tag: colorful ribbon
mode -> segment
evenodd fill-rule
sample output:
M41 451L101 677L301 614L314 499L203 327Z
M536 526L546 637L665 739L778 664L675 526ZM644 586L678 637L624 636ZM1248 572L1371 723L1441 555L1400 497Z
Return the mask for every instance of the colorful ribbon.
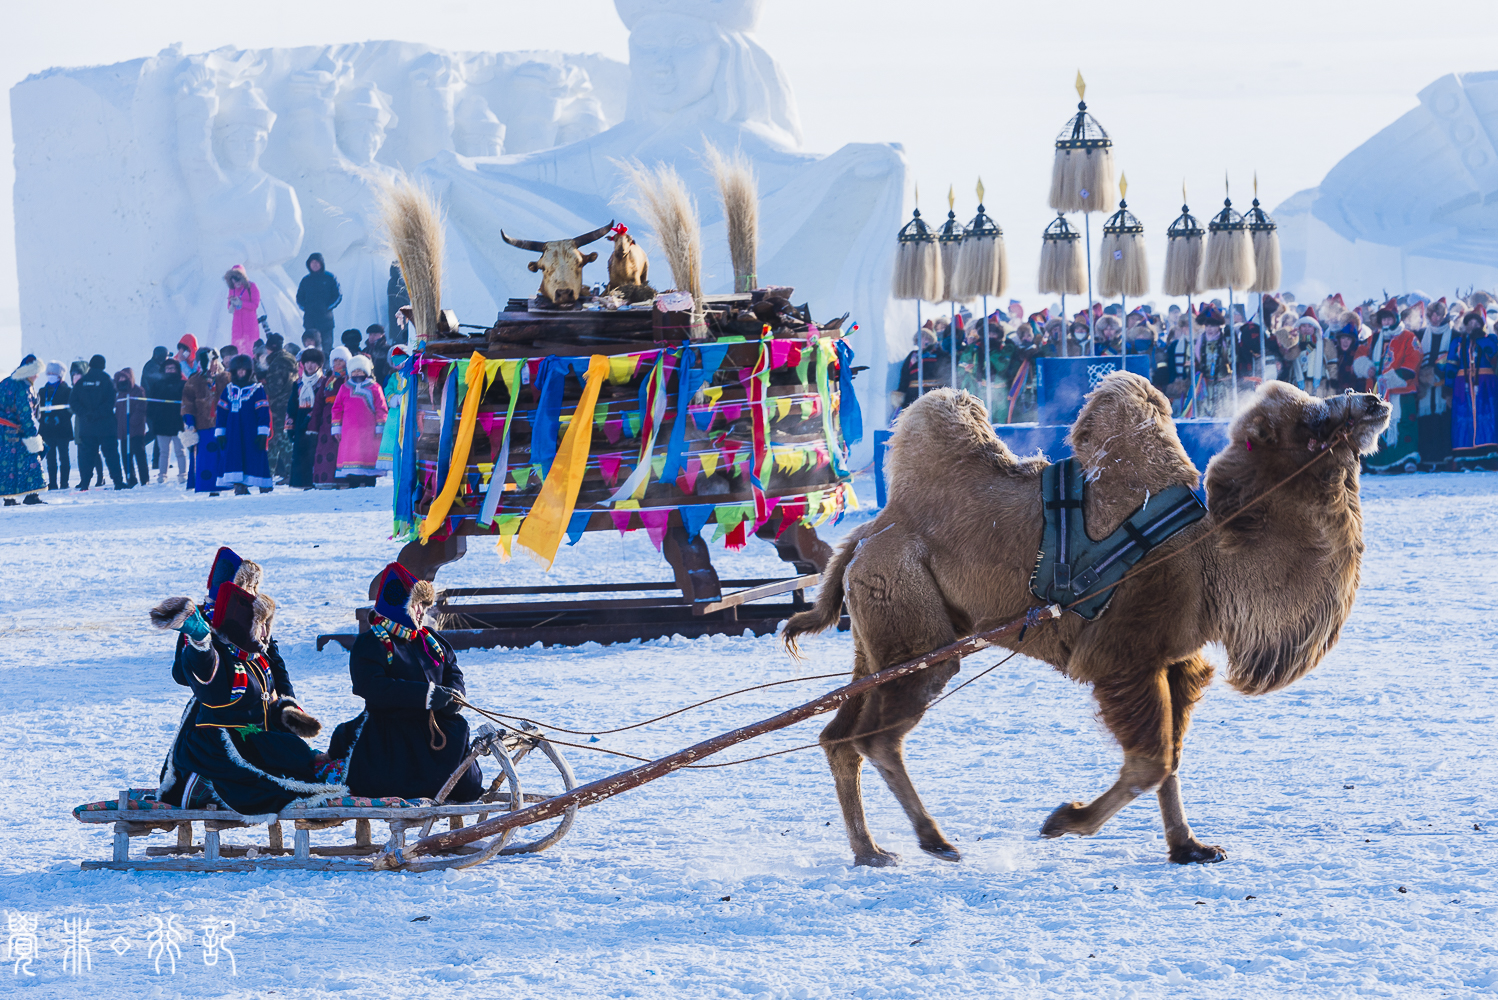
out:
M571 520L590 452L593 426L593 413L603 380L610 373L610 359L603 355L592 355L587 368L583 392L541 490L519 530L517 540L549 569L554 562L557 550Z
M467 393L464 401L462 414L449 455L446 474L441 491L433 500L426 516L418 529L421 544L426 544L433 533L443 524L465 476L479 407L485 388L486 365L484 356L476 350L466 366ZM448 381L444 399L444 441L447 435L456 383L457 367L456 363ZM439 454L439 474L443 463Z

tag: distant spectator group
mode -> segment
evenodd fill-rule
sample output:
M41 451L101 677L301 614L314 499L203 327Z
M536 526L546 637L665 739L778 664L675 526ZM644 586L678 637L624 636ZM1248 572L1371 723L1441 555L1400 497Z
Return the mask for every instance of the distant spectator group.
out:
M110 374L103 354L67 367L30 356L0 385L0 493L7 505L40 503L43 491L104 487L106 471L115 491L169 481L206 494L271 492L277 485L303 489L371 486L388 471L378 462L387 409L382 382L391 376L390 350L381 324L363 330L347 329L327 359L318 330L304 334L302 350L292 354L278 333L252 341L249 353L199 346L194 335L184 335L172 355L161 345L139 371L125 367ZM70 481L75 460L78 471L76 486Z
M1498 296L1475 290L1464 297L1434 300L1417 292L1349 308L1338 294L1313 305L1299 304L1290 293L1251 299L1253 316L1239 303L1230 318L1219 301L1206 301L1190 312L1174 304L1162 315L1147 303L1124 314L1121 306L1098 304L1067 319L1051 308L1027 314L1018 301L984 319L964 312L927 321L919 335L921 347L904 360L890 403L896 412L933 387L957 386L991 401L991 418L997 423L1023 423L1037 419L1038 357L1143 355L1154 383L1169 398L1176 418L1222 418L1232 415L1238 394L1251 391L1266 378L1290 382L1315 395L1328 396L1349 390L1376 392L1394 405L1393 419L1377 453L1366 460L1369 470L1395 472L1465 468L1498 469L1498 335Z

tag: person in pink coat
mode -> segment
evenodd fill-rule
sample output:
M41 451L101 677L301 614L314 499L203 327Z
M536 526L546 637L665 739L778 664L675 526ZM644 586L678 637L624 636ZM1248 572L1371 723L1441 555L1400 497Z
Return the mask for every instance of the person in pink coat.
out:
M338 437L337 478L345 480L350 487L373 486L376 478L386 473L377 468L378 454L388 410L382 389L373 378L373 364L365 355L355 355L348 362L349 379L339 390L332 408L332 434Z
M236 264L224 275L228 290L227 308L232 315L231 341L239 352L248 355L253 353L254 344L259 335L258 314L260 303L260 295L257 285L250 281L243 265Z

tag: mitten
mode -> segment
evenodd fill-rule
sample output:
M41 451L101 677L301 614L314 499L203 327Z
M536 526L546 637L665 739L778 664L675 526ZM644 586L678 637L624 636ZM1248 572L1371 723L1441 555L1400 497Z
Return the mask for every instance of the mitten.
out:
M181 432L178 436L180 443L187 449L192 449L199 443L199 436L196 430L189 427Z
M151 621L156 627L178 631L199 649L207 648L210 628L197 606L188 598L184 597L169 598L150 610Z
M452 705L460 695L454 688L436 685L432 685L429 689L426 708L434 710L441 710Z
M341 436L341 424L336 422L331 425L330 434L335 437Z
M22 439L22 444L29 453L34 454L40 454L44 449L43 441L39 435Z
M286 730L298 736L309 739L318 735L321 730L320 721L306 712L293 698L282 698L280 704L280 719Z

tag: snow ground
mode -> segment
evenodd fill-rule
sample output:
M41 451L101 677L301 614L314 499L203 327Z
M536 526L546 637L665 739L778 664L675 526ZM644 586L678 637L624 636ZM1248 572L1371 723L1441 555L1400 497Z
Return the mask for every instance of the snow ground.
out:
M1214 685L1197 713L1182 776L1196 832L1231 858L1210 868L1168 865L1153 799L1135 802L1094 839L1038 840L1038 825L1061 800L1094 796L1112 781L1119 754L1093 718L1089 694L1037 662L1017 658L935 710L909 741L912 771L928 805L967 857L957 866L923 856L891 795L871 776L865 787L875 834L907 862L898 869L853 869L823 760L813 751L718 771L681 773L582 812L571 835L547 854L507 859L467 873L146 875L78 871L78 861L108 857L109 829L74 823L68 809L128 785L151 785L185 697L167 676L171 638L147 627L144 610L162 596L199 593L214 546L226 543L267 566L267 588L281 603L277 630L303 701L328 724L357 713L340 650L313 651L316 633L349 628L370 576L389 558L387 490L191 499L173 487L61 497L46 508L5 509L0 528L0 909L37 918L41 952L29 978L0 963L0 991L20 996L317 996L788 997L1151 996L1460 996L1498 992L1498 655L1498 476L1471 474L1364 479L1368 550L1364 586L1340 644L1318 671L1285 692L1252 701ZM585 729L634 721L716 691L850 666L848 637L813 638L805 665L790 662L774 640L732 637L573 649L462 653L473 701ZM730 700L599 744L652 755L769 714L833 683L815 680ZM559 560L556 578L667 579L668 572L642 532L588 536ZM479 545L440 578L451 585L540 579L524 556L505 566ZM155 971L146 940L158 914L194 932L176 966ZM236 970L204 964L198 927L227 917L237 921ZM64 918L87 918L93 968L64 975ZM772 549L757 543L738 556L715 556L727 576L777 570ZM567 750L582 781L619 769L613 759ZM815 722L764 739L757 752L814 739ZM975 656L964 676L993 661Z

